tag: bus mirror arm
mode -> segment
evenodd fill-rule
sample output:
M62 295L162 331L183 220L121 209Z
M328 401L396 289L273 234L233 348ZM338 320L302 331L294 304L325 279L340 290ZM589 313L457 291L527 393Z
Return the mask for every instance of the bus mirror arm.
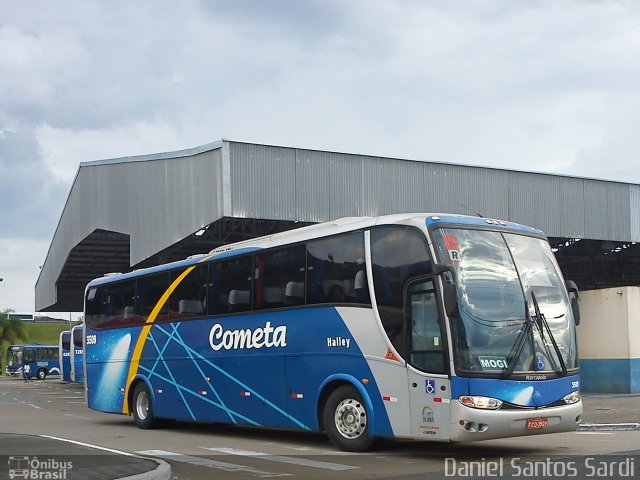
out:
M580 325L580 319L579 296L579 289L574 281L568 280L566 284L567 291L569 294L574 321L576 326Z
M443 290L444 302L445 310L448 317L450 318L458 315L458 311L457 290L455 284L447 283L445 281Z
M443 293L445 310L448 317L455 317L458 313L457 289L455 283L455 272L453 267L448 264L437 264L433 265L433 273L437 275L442 275L446 273L449 273L453 281L448 281L445 277L443 280Z

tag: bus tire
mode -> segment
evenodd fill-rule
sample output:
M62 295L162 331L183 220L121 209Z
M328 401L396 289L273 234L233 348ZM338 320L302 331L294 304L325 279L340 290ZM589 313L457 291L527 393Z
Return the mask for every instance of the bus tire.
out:
M151 429L156 427L158 423L157 419L153 416L152 400L148 389L145 383L140 382L136 384L131 401L131 409L136 426L142 429Z
M41 380L45 380L47 375L47 371L46 370L41 368L41 369L38 370L36 374L37 379Z
M369 416L361 395L356 388L351 385L342 385L332 392L325 403L323 411L323 422L327 435L332 443L343 451L362 452L367 450L373 445L374 439L369 433Z

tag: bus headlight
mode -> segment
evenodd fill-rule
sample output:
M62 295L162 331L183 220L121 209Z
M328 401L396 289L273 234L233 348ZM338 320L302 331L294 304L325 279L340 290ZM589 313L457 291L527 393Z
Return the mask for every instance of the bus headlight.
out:
M482 409L489 409L493 410L501 408L503 402L500 400L495 398L480 396L462 396L457 399L460 403L468 407Z
M563 397L563 399L567 405L573 404L578 402L579 400L580 402L580 393L579 391L575 391Z

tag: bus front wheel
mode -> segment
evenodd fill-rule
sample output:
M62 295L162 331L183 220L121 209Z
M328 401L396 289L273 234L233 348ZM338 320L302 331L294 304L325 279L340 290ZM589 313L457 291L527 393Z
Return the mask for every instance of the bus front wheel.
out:
M45 369L39 369L36 375L39 380L45 380L47 375L47 373Z
M135 424L142 429L149 429L154 428L157 424L157 420L154 418L152 406L152 400L147 387L144 383L140 382L136 386L133 392L131 410L133 414Z
M374 442L374 438L369 434L368 413L362 397L355 387L348 385L344 385L331 392L325 404L323 414L323 423L330 441L339 448L345 451L360 452L368 450Z

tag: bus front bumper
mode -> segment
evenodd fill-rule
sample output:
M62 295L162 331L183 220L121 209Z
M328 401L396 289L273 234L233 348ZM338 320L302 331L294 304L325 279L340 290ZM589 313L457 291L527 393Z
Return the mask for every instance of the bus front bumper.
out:
M582 401L570 405L532 410L484 410L467 407L458 402L451 400L451 414L450 441L470 441L519 436L575 431L580 424L583 407ZM542 428L528 428L528 424L547 425ZM536 422L529 422L529 419L540 419Z

